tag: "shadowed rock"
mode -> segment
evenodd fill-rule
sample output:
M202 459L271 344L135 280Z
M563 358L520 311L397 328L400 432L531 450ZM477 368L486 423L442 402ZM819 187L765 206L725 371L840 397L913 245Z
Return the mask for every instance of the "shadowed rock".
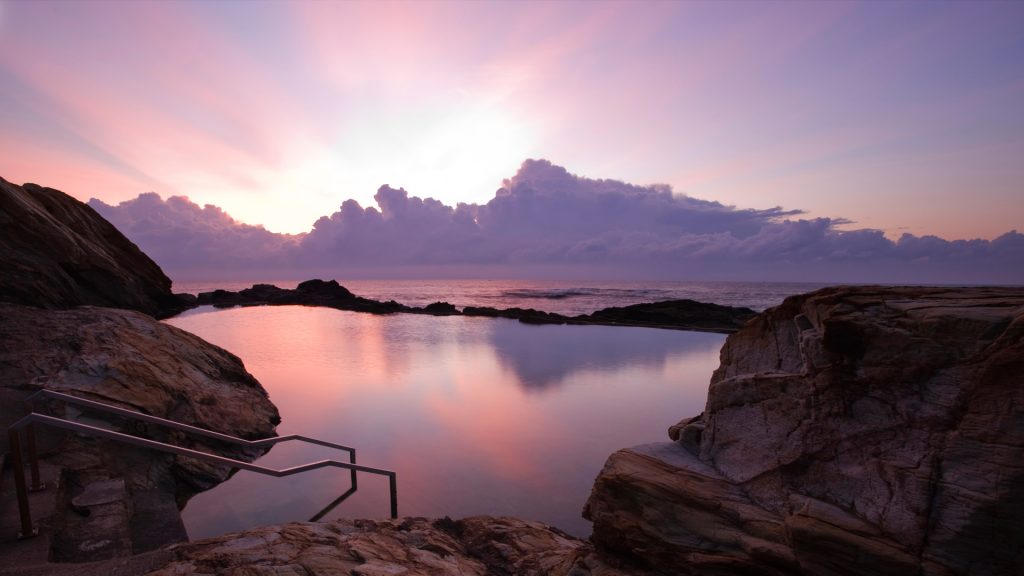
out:
M171 282L154 262L90 207L60 191L31 184L17 186L0 178L0 301L47 308L69 308L85 304L138 310L157 317L168 316L186 307L171 291Z
M29 411L23 400L38 389L45 388L248 439L272 436L280 416L260 384L246 371L239 358L190 334L135 311L82 307L72 310L48 310L0 303L0 427L5 429ZM229 478L230 468L61 431L37 424L44 463L64 469L56 511L34 510L35 522L54 534L52 559L66 561L81 561L148 550L185 537L177 511L191 496ZM195 437L58 402L37 402L35 408L58 416L250 462L263 452ZM108 501L113 491L98 488L116 484L125 488L127 500ZM97 521L117 538L97 536ZM93 541L111 540L111 546L99 549ZM6 434L0 440L0 452L8 451Z
M928 574L1015 574L1024 567L1024 532L1018 520L1024 512L1021 466L1024 457L1024 384L1024 289L956 288L830 288L790 299L754 319L726 341L711 383L705 412L670 428L674 442L641 446L613 453L596 481L584 514L595 522L593 540L599 549L654 569L680 574L877 575Z
M606 308L587 315L574 317L576 321L596 324L659 327L683 327L687 329L726 333L731 333L742 327L744 323L755 316L757 312L745 307L736 307L705 303L684 299Z

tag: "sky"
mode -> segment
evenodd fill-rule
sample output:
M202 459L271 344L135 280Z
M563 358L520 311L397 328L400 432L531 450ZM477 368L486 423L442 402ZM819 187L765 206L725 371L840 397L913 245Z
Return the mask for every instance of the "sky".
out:
M587 177L672 186L673 192L748 209L779 207L853 222L847 227L881 229L891 239L905 232L955 239L993 238L1024 223L1024 105L1024 7L1023 3L497 2L0 2L0 176L17 183L31 181L61 189L78 198L117 203L147 191L219 206L240 221L287 233L304 232L351 197L367 207L382 183L446 203L485 203L526 158L544 158Z
M875 229L840 230L845 220L817 217L782 209L743 209L676 194L667 186L639 186L616 180L586 178L545 160L526 160L487 203L459 203L456 207L385 185L379 188L370 207L349 198L336 212L318 219L309 233L286 235L239 222L217 206L199 205L180 195L165 199L152 192L112 205L95 198L88 203L148 253L175 280L263 280L279 278L534 279L567 280L704 280L871 283L1024 284L1024 235L1011 230L991 240L948 240L935 236L904 233L894 240Z

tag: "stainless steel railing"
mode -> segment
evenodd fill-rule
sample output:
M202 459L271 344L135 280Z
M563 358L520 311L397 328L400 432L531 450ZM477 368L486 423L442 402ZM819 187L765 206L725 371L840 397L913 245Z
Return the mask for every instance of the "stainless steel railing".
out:
M322 460L279 470L123 433L35 412L26 415L8 428L10 450L21 524L20 539L38 534L32 525L28 496L29 490L40 490L46 487L40 482L34 425L40 424L156 450L190 457L214 463L276 477L283 477L325 467L336 467L350 470L352 487L313 518L318 519L357 489L356 472L363 472L387 476L389 480L391 518L397 518L397 481L395 472L356 464L356 450L350 447L300 435L292 435L253 440L247 440L105 404L50 390L41 390L27 399L30 403L42 397L55 399L135 420L157 424L165 427L238 445L255 448L269 446L288 441L301 441L346 451L349 455L349 462ZM25 476L25 463L21 448L21 430L25 432L32 486L28 486Z

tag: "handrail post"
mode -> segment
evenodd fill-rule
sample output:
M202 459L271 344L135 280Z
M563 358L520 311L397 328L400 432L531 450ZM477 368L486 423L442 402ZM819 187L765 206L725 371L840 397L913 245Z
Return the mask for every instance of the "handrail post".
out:
M354 469L350 469L351 481L351 486L353 490L357 490L357 471ZM350 449L350 464L356 464L356 453L355 449Z
M397 481L396 474L392 472L389 476L391 508L391 519L398 519L397 488Z
M32 523L22 455L18 430L14 428L8 429L9 437L9 443L12 460L12 472L14 477L20 517L21 529L17 536L20 540L38 535L38 530L32 527Z
M38 459L37 454L35 428L34 423L29 423L26 428L28 457L29 461L32 482L29 491L40 491L46 488L45 484L40 481L40 476Z

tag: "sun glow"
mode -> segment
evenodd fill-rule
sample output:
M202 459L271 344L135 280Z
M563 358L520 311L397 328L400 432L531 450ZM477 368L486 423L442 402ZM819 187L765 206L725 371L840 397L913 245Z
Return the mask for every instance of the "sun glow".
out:
M363 206L375 206L374 195L381 185L405 188L411 196L430 197L454 207L458 202L485 203L493 197L502 180L515 172L522 160L540 154L534 146L535 138L528 124L492 105L450 106L439 109L400 109L388 106L389 114L367 115L337 125L333 142L325 146L312 142L292 146L283 165L258 177L267 188L290 189L303 194L303 201L255 205L240 201L240 207L224 206L230 213L247 222L264 223L274 231L307 232L317 217L335 212L344 200L353 198Z

